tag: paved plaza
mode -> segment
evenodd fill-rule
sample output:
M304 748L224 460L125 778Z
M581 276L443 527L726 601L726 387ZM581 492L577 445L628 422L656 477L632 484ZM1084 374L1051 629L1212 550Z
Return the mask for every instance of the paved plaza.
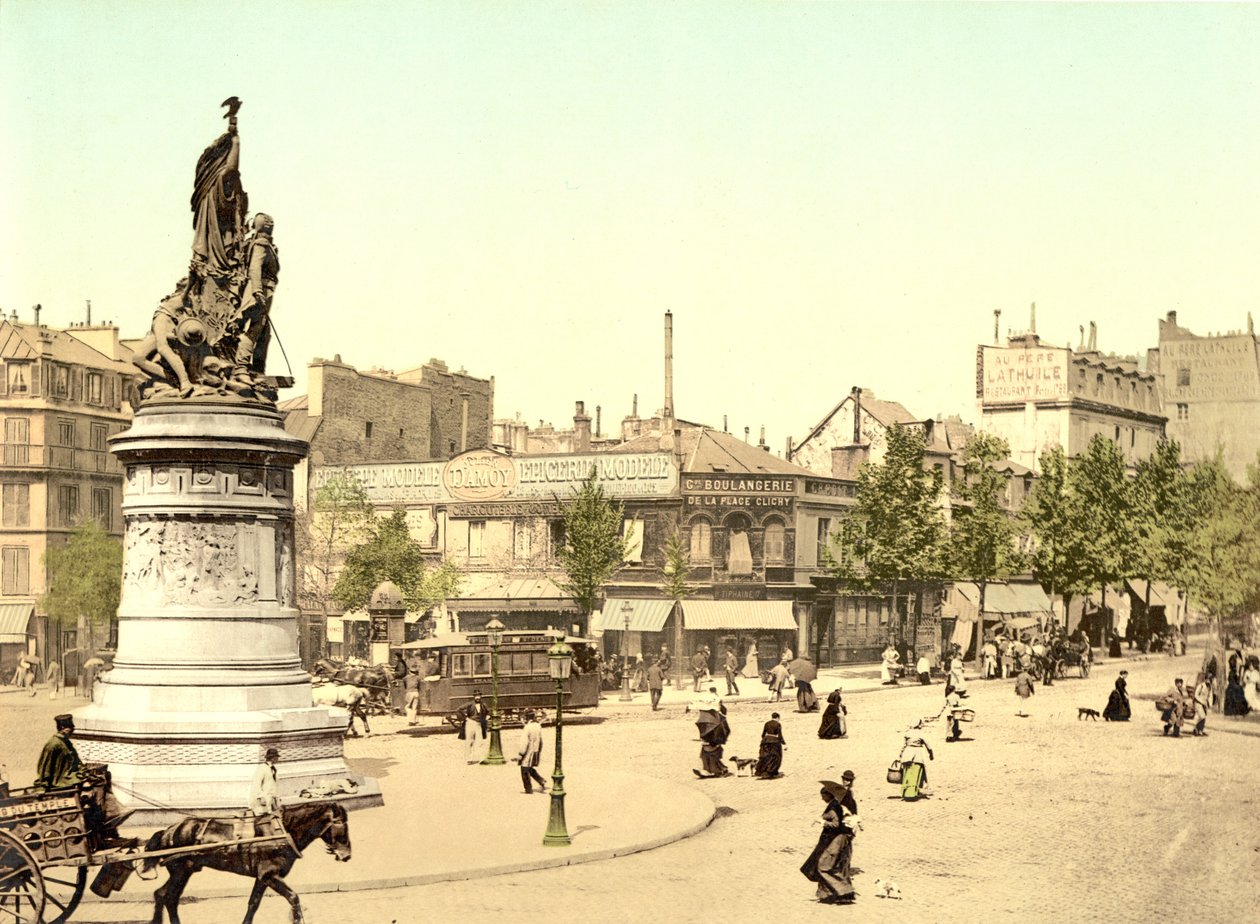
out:
M1152 700L1178 676L1193 677L1198 657L1153 657L1098 663L1090 680L1072 678L1036 691L1028 718L1018 718L1011 681L971 682L970 705L978 711L962 742L946 744L938 722L926 732L937 759L929 766L930 798L904 803L883 777L910 722L939 710L943 686L880 688L871 670L827 671L815 686L823 693L843 685L849 710L849 739L820 742L817 717L766 704L760 683L731 705L728 755L755 756L760 725L774 708L783 714L787 745L783 779L694 779L699 747L683 695L666 693L667 709L652 714L640 694L631 705L609 693L596 714L566 724L564 756L572 848L542 848L548 797L521 793L515 767L467 766L455 735L424 728L418 734L398 718L375 721L373 735L346 743L352 769L380 778L387 806L351 815L355 859L340 866L313 849L291 875L311 922L404 922L451 914L467 920L591 921L690 920L775 916L810 921L844 916L874 922L1245 920L1255 904L1260 871L1255 764L1260 751L1260 721L1212 717L1207 739L1164 739ZM819 906L798 869L819 833L818 778L836 779L845 768L854 770L863 831L855 842L856 907ZM0 727L10 779L23 784L55 713L75 703L10 693L0 696ZM244 914L243 880L205 872L193 881L183 919L193 924L239 920ZM89 896L73 919L85 922L148 921L147 883L104 902ZM1128 668L1135 720L1126 725L1078 719L1078 706L1101 709L1119 667ZM261 924L287 922L287 904L270 895L256 919ZM904 896L901 902L873 897L875 879L894 879ZM549 775L553 753L549 728L542 770ZM505 750L512 754L517 731L505 731Z

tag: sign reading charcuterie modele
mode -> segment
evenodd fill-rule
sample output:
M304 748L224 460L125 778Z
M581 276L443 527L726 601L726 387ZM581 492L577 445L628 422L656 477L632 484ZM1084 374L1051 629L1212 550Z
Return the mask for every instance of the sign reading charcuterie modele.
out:
M404 463L382 463L316 468L311 475L316 490L337 474L345 474L360 480L371 503L378 505L417 503L436 504L459 502L566 500L594 469L605 494L615 497L666 496L678 488L678 469L671 453L602 453L556 456L511 456L489 450L472 450L446 462Z

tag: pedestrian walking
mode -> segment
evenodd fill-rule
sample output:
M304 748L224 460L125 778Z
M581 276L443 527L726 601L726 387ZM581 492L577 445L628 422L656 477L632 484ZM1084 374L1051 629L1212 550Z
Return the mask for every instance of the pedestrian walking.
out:
M647 670L647 681L652 711L658 711L665 681L664 671L662 669L660 660L656 659Z
M1242 681L1244 697L1250 711L1260 710L1260 657L1253 655L1247 659L1247 665L1243 672Z
M477 763L481 758L479 751L486 737L487 721L488 715L486 707L482 704L480 692L474 689L473 696L473 701L466 705L461 711L464 720L459 735L460 739L465 740L466 762L470 764Z
M666 644L661 644L660 651L657 660L662 672L664 678L664 682L667 686L672 684L672 680L670 673L673 661L672 657Z
M822 903L851 904L856 900L851 878L852 842L857 830L861 829L856 804L851 792L854 774L846 770L841 783L823 780L820 795L826 806L822 818L823 829L814 849L800 869L806 878L817 884L816 897Z
M945 704L946 721L950 729L949 735L945 739L946 743L961 740L961 728L958 713L962 708L960 692L956 687L946 691Z
M55 659L49 662L45 672L45 677L50 689L50 698L56 699L61 692L62 682L62 673L60 665Z
M770 682L769 687L770 693L767 701L772 703L781 701L784 687L787 681L789 672L785 663L779 662L770 670Z
M403 679L403 683L405 702L405 712L407 720L409 726L414 726L418 724L418 715L420 700L420 690L422 679L419 673L413 670L408 670Z
M1193 735L1197 737L1207 737L1205 726L1209 707L1212 701L1213 691L1213 677L1209 675L1203 675L1196 685L1193 695L1195 722Z
M759 755L754 774L758 779L773 779L781 776L782 753L785 746L782 727L778 713L774 712L769 720L764 724L761 736Z
M1016 695L1020 697L1020 705L1017 715L1021 717L1027 717L1024 708L1028 700L1035 692L1033 680L1026 669L1021 669L1016 679L1015 688Z
M514 760L519 764L522 783L526 794L533 794L532 784L537 782L540 792L546 792L546 783L536 769L540 763L543 740L541 725L537 720L533 710L527 710L524 715L525 721L522 732L521 745Z
M739 671L739 663L732 647L727 646L725 655L724 670L727 689L727 695L739 695L739 690L736 681L736 677Z
M707 660L705 654L705 650L702 648L696 651L691 660L691 666L693 677L693 692L699 693L701 690L701 684L707 671Z
M983 679L987 680L992 679L997 676L997 669L998 649L996 644L992 638L988 638L982 648L983 662Z
M1176 678L1173 686L1163 699L1156 702L1161 711L1161 718L1164 723L1163 735L1168 736L1171 730L1172 737L1179 737L1184 718L1183 711L1187 695L1182 678Z
M760 672L758 654L758 648L754 640L746 652L744 667L740 670L745 679L760 679Z
M847 731L847 709L842 701L841 689L837 688L828 696L826 708L823 713L818 733L819 739L833 739L846 737Z
M1107 704L1103 711L1104 721L1128 722L1131 716L1131 709L1127 691L1127 671L1121 670L1119 674Z

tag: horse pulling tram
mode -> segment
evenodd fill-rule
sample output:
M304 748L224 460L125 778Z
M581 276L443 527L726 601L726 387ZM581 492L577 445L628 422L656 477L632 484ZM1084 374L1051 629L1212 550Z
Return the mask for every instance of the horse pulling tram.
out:
M481 693L483 703L489 706L495 681L495 659L488 632L472 632L443 635L395 646L394 650L427 657L428 673L422 680L419 714L441 717L455 729L463 725L462 709L472 702L474 690ZM526 709L541 711L555 709L556 686L549 673L548 650L557 641L558 633L506 630L497 649L498 710L505 725L521 723ZM564 640L573 650L573 667L564 692L565 711L594 708L598 705L600 680L597 661L590 640L569 636Z
M307 846L319 838L339 861L351 858L345 808L333 802L307 802L284 808L281 815L222 818L188 818L152 835L142 846L140 839L118 836L117 828L131 813L107 819L104 808L111 787L106 764L86 763L84 781L79 787L50 790L27 788L11 790L0 782L0 921L4 924L60 924L69 920L83 896L89 867L101 867L90 888L104 898L122 886L134 870L144 878L156 878L156 866L166 866L169 880L155 892L155 922L161 922L164 908L172 924L179 924L177 906L190 875L207 867L249 876L256 880L245 921L251 921L267 887L290 902L293 922L302 921L298 895L282 880Z

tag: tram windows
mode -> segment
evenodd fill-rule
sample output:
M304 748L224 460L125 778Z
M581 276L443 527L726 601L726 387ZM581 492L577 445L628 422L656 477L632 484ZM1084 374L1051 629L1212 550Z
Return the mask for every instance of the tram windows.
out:
M471 664L472 655L468 654L454 654L452 657L452 666L451 677L468 677L472 675Z
M487 677L491 676L491 653L473 653L473 676L482 677Z

